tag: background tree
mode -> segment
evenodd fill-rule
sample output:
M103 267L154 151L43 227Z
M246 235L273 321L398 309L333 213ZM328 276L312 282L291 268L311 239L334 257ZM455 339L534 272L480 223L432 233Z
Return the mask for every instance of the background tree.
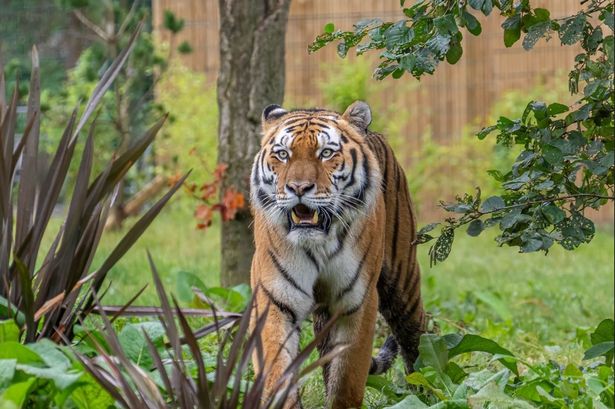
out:
M557 35L563 45L579 44L583 50L576 56L574 69L569 73L569 87L572 94L580 96L578 102L570 106L555 102L530 101L521 118L513 119L501 117L496 124L480 131L477 136L482 139L497 131L497 144L520 152L511 169L504 172L493 170L488 173L499 183L501 194L483 200L477 187L476 193L458 196L455 203L440 203L444 209L461 216L447 218L443 224L440 235L430 250L432 263L445 260L450 253L456 229L468 224L467 233L475 237L488 227L496 226L502 231L496 239L498 243L518 247L521 252L547 251L556 242L569 251L594 238L594 223L583 214L586 208L597 209L614 200L614 115L615 95L613 83L613 3L605 0L580 0L580 12L554 20L545 8L532 8L529 0L514 2L510 0L433 0L418 2L411 7L403 8L405 19L392 23L373 19L356 23L353 31L337 31L331 22L309 48L313 51L338 40L338 54L343 58L352 47L359 54L372 50L381 50L381 62L374 74L379 80L388 76L399 78L408 73L419 79L424 75L433 73L442 60L454 65L462 56L463 27L472 35L481 35L481 25L473 13L480 12L487 16L496 8L507 19L502 23L504 44L509 48L523 36L523 48L529 50L541 39ZM428 233L440 223L433 223L421 229L418 242L426 242L435 238Z
M137 0L108 0L95 2L86 0L58 0L61 7L80 23L91 39L91 45L82 52L59 97L43 98L44 104L51 112L48 116L63 119L69 115L68 108L87 95L99 77L101 67L108 66L128 40L131 30L141 21L145 21L145 31L135 43L135 50L121 70L111 92L103 100L98 121L99 136L96 142L101 152L110 152L110 147L124 153L148 124L166 109L154 99L155 87L177 52L183 53L190 52L190 46L186 43L175 45L174 35L182 30L184 23L171 13L165 13L164 28L171 32L169 48L164 52L155 46L151 33L150 4ZM120 228L125 218L136 214L162 190L166 183L166 178L154 168L158 165L154 148L150 148L120 186L117 203L113 206L107 222L107 228ZM111 158L102 154L97 156L97 165L102 166ZM52 124L46 129L57 138L61 129Z
M242 194L245 198L249 197L249 177L253 158L259 150L260 140L260 116L265 105L276 103L281 104L283 99L285 74L284 70L285 34L290 0L220 0L220 67L218 80L219 132L218 163L227 166L222 181L222 196L230 189ZM252 220L248 206L238 209L233 220L223 223L221 229L221 284L227 286L249 282L250 263L254 251L253 236L250 226Z

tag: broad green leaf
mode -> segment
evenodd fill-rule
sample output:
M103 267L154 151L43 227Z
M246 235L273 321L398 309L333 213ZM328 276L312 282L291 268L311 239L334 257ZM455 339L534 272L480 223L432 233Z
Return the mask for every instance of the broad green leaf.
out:
M24 381L16 383L11 384L0 396L0 407L9 409L16 408L22 408L29 394L30 389L36 379L31 376Z
M178 271L176 281L177 295L179 300L183 302L189 302L193 299L194 295L192 288L195 287L201 290L201 291L205 291L207 287L200 278L196 275L190 272L184 271Z
M429 407L424 403L414 394L407 395L403 400L392 406L388 406L384 409L428 409Z
M17 364L16 367L17 370L36 377L50 380L55 384L58 389L62 390L68 388L73 385L79 380L83 373L74 369L68 369L57 367L45 368L28 364Z
M13 320L5 320L0 322L0 343L8 341L19 341L19 329Z
M143 333L147 334L155 345L161 346L165 331L161 323L152 321L153 322L144 322L132 324L127 324L119 333L118 338L123 351L130 360L141 367L150 369L153 364L153 360L147 346L147 342Z
M44 362L38 354L25 346L17 342L11 341L0 344L0 359L15 359L17 363L24 364L43 364Z
M463 53L462 45L458 42L456 41L451 43L449 50L446 55L447 62L450 64L456 64L460 59Z
M510 351L502 347L494 341L474 334L466 334L463 337L457 334L448 334L443 337L448 348L448 356L451 358L460 354L470 352L486 352L494 355L498 355L498 359L503 365L514 373L518 375L518 369L515 361L506 358L515 356Z
M479 408L486 407L502 409L526 409L535 408L529 402L511 397L501 390L499 386L494 382L490 382L475 394L468 397L468 402L472 408Z
M334 32L335 28L334 24L330 22L331 23L327 23L324 27L324 29L323 31L330 34Z
M446 400L447 398L443 391L438 388L431 383L422 373L417 371L410 374L406 376L406 380L409 384L419 386L425 387L426 389L430 391L434 394L441 400Z
M615 348L615 341L606 341L594 345L585 352L583 359L590 359L594 358L611 353Z
M492 196L488 198L482 203L480 210L483 213L487 213L496 211L501 209L505 207L506 206L504 201L501 197L497 196Z
M551 24L550 21L540 22L535 24L530 27L527 33L524 38L523 43L523 47L526 51L532 49L539 39L545 36L549 29Z
M562 43L566 45L571 45L581 40L586 21L586 17L584 13L580 13L575 16L567 19L561 26L559 30L559 36Z
M548 106L548 112L550 116L555 116L562 113L566 112L569 110L568 106L563 104L557 103L553 103Z
M89 373L83 376L82 378L85 382L85 384L78 387L72 392L70 396L72 401L76 404L78 409L108 409L114 407L115 400L95 381Z
M456 23L453 14L446 14L433 19L433 23L436 29L440 34L445 35L452 35L458 32L459 30Z
M484 230L484 226L482 220L478 219L476 219L469 223L467 231L467 234L473 237L480 235L480 233Z
M41 340L27 345L28 348L36 353L45 363L48 367L63 369L68 369L71 365L71 361L61 350L59 346L50 340L46 339Z
M476 36L480 35L482 31L481 23L477 20L475 16L468 12L464 10L462 15L465 22L466 27L470 33Z
M605 319L599 323L596 329L590 336L592 344L593 345L608 341L613 341L615 337L615 327L613 319Z
M0 390L2 390L8 386L11 382L15 374L15 370L17 361L14 359L0 359Z
M563 210L556 206L552 204L545 206L541 208L542 215L543 214L551 224L557 224L565 218L565 214Z
M504 43L506 47L510 47L520 39L521 31L521 19L519 14L516 14L507 18L502 25L502 27L504 30Z
M420 338L418 350L419 350L419 357L415 365L415 369L423 367L432 367L439 375L444 375L449 356L446 342L443 338L432 334L423 334ZM416 364L420 365L417 368Z
M369 375L367 380L366 385L367 386L374 389L378 391L389 398L395 400L399 399L393 385L389 380L382 376L374 375Z

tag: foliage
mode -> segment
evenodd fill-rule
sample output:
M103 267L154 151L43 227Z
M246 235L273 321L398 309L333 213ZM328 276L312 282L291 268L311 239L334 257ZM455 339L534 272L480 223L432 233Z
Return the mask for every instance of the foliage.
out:
M171 18L165 19L164 29L169 30L171 43L164 53L155 46L150 19L150 7L146 2L113 0L104 2L61 0L59 2L65 11L73 14L90 33L95 40L80 56L75 67L70 71L61 93L43 92L43 104L48 120L43 132L48 135L46 146L49 151L61 135L61 125L70 114L67 107L73 106L91 92L100 75L100 67L106 67L129 39L130 30L143 21L144 33L138 38L132 54L120 72L111 92L105 95L101 103L98 125L99 129L95 147L100 154L95 157L94 169L102 169L110 159L113 151L125 152L153 120L167 110L154 99L155 87L165 73L179 48L174 44L175 36L183 28L183 21L170 14ZM155 144L139 160L139 164L131 169L120 188L116 207L122 205L145 184L151 180L156 169ZM76 169L71 169L72 176Z
M613 407L613 368L612 364L613 342L613 320L608 319L601 322L592 336L593 346L586 352L586 359L602 357L605 361L587 367L570 364L563 366L553 361L535 364L523 360L491 340L472 334L422 335L419 347L419 358L415 366L416 371L405 378L408 383L415 386L414 393L397 393L398 387L382 377L370 377L367 385L387 392L388 400L399 401L390 409L463 408L495 407L500 408L602 408ZM467 372L464 367L452 359L456 356L476 352L491 354L491 362L499 361L502 366L488 365L483 369ZM519 363L524 367L524 371L519 371Z
M404 10L407 19L394 23L385 23L375 20L357 23L353 32L334 31L332 26L325 27L325 33L318 37L310 47L312 52L339 39L338 51L343 57L352 46L360 54L372 49L383 50L380 56L383 61L375 72L377 79L391 75L397 79L407 72L418 78L425 74L433 73L439 62L445 59L453 65L460 59L462 52L460 27L465 27L473 36L481 33L480 23L472 14L472 8L488 16L495 7L506 19L503 24L505 45L510 47L525 33L523 47L529 51L541 37L548 39L556 33L563 45L580 45L583 51L575 57L575 68L569 74L570 93L577 94L583 88L579 100L571 107L561 103L529 102L520 119L500 118L495 125L485 128L477 134L480 140L497 130L497 144L504 147L519 145L522 149L510 170L502 172L495 170L488 172L502 187L503 194L483 199L479 188L475 193L457 197L456 203L441 203L444 210L462 215L448 218L430 251L432 264L445 260L450 253L456 229L468 224L468 235L477 236L486 228L496 226L501 230L497 243L518 247L521 252L547 251L555 242L570 250L593 239L595 228L593 222L583 215L586 208L598 209L614 199L614 112L615 96L613 82L613 4L600 0L581 1L586 7L574 15L552 20L549 10L531 7L529 0L519 2L484 0L466 1L420 1ZM434 239L429 233L438 224L432 224L421 229L418 243Z
M46 338L35 343L24 345L19 342L19 328L12 320L0 321L0 404L1 408L45 407L106 408L113 404L113 398L101 388L94 378L86 372L69 347L57 345ZM5 335L10 330L10 336Z
M198 221L197 226L198 229L205 229L211 226L214 212L219 211L222 222L233 220L236 215L238 210L245 207L245 199L242 193L238 191L232 186L226 189L222 192L223 177L227 168L227 164L218 164L213 175L213 181L204 183L200 187L195 183L188 185L187 190L194 198L200 202L195 211L195 217Z
M93 92L78 120L75 108L48 168L39 168L40 108L40 86L37 50L33 49L33 64L28 103L27 124L18 141L17 124L18 87L16 86L11 100L7 105L4 96L0 94L0 111L5 112L0 127L0 208L0 318L13 318L23 332L26 343L46 336L58 341L64 337L71 338L73 325L90 311L92 294L100 289L107 273L135 242L186 178L184 177L139 220L126 234L94 273L89 274L92 260L98 246L106 218L118 185L131 167L151 143L165 118L158 121L129 149L108 163L100 174L92 175L94 152L93 138L96 133L95 123L90 126L65 219L46 254L41 254L40 248L62 188L81 133L128 57L141 30L139 25L127 45L107 69ZM4 79L0 76L0 90L4 90ZM43 180L39 182L39 174L44 175Z

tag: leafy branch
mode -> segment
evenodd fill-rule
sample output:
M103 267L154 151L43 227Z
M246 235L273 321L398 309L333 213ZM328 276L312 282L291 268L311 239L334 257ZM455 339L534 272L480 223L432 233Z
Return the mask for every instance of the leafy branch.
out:
M418 79L427 74L432 74L442 60L454 65L462 56L463 30L478 37L482 32L482 26L472 13L479 12L488 17L496 8L505 19L502 24L504 45L510 48L523 37L522 47L530 51L542 37L548 41L556 34L563 46L580 44L582 51L575 58L575 65L568 77L569 91L579 99L571 106L555 102L530 101L520 119L500 117L496 124L482 129L477 135L479 141L496 132L496 142L500 146L520 152L510 169L503 171L494 169L487 172L499 183L500 195L481 201L479 188L474 196L465 194L453 203L439 203L445 210L462 216L447 218L429 252L432 264L446 259L450 253L456 229L468 224L467 234L477 237L485 228L497 226L501 233L496 239L497 243L518 247L521 252L546 251L556 242L569 251L590 241L595 233L594 223L583 215L586 208L598 209L615 199L614 178L614 78L613 3L605 0L581 0L577 14L553 19L548 9L531 7L530 0L422 0L407 8L401 3L406 18L395 23L372 19L355 23L353 31L336 30L331 22L308 48L311 53L333 42L338 42L338 53L342 58L354 47L358 55L371 51L380 51L381 62L373 74L378 80L390 76L397 79L408 73ZM433 223L422 228L415 243L425 243L436 238L428 234L441 223Z

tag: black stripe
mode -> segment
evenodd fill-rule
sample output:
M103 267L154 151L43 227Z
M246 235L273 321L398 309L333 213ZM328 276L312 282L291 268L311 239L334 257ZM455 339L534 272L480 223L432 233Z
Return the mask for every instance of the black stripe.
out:
M283 313L287 315L290 319L292 324L295 325L297 322L297 316L290 306L276 299L273 295L265 286L261 284L263 291L268 298L271 303L275 306Z
M338 255L342 250L344 246L345 242L346 239L348 235L348 231L346 228L342 228L339 232L337 236L337 246L335 250L330 254L330 258L332 258Z
M285 121L284 125L287 126L287 127L298 123L299 122L308 120L307 119L307 118L303 116L301 116L299 117L294 119L290 119L286 121Z
M280 274L296 289L310 298L312 296L309 294L302 288L300 286L289 273L281 264L271 249L268 252L271 258L274 265Z
M345 189L351 186L355 183L355 174L357 163L357 152L355 148L351 148L350 150L350 154L352 159L352 169L350 175L350 180L347 185L346 183Z
M262 150L259 154L259 156L255 161L253 167L253 178L252 182L255 186L259 184L260 178L260 156L261 158L263 154Z
M347 137L346 138L345 134L342 134L341 137L342 142L344 143L348 143L349 141Z
M363 298L358 304L345 311L342 315L345 316L349 316L359 311L363 304L363 300L364 302Z
M338 298L341 298L353 289L358 280L363 267L363 265L366 259L370 249L371 243L370 243L360 261L354 276L353 277L349 284L340 291L338 293Z
M262 189L258 189L257 192L257 199L262 206L265 207L273 203L273 199Z

